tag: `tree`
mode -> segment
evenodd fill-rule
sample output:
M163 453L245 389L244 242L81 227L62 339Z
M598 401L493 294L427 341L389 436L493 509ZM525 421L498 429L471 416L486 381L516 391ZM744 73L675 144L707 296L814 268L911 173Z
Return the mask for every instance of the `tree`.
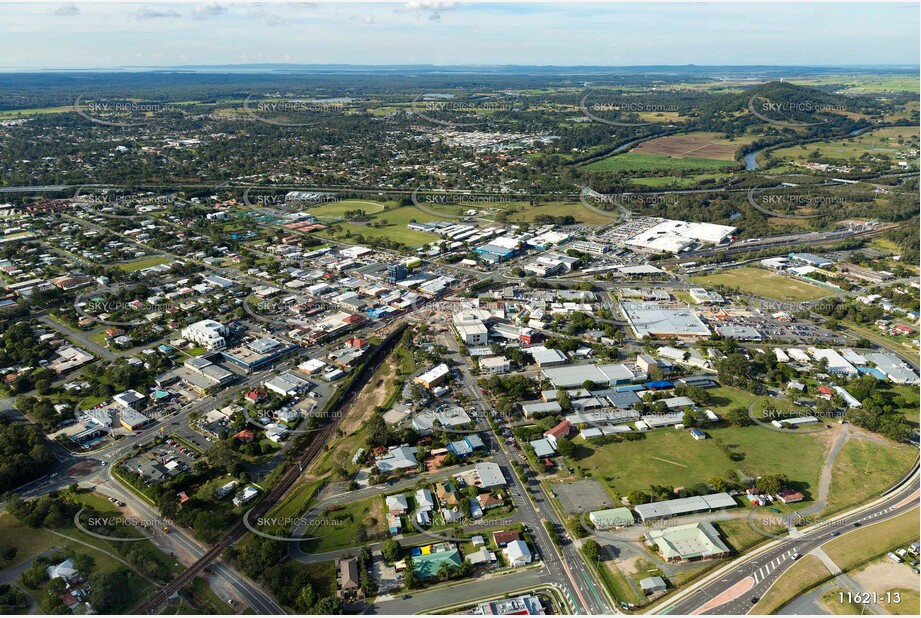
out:
M759 478L757 482L760 490L768 494L775 494L782 490L788 481L787 477L782 474L768 474Z
M745 426L750 425L754 422L750 416L747 408L743 407L735 407L724 414L725 420L731 424L737 426Z
M630 504L635 506L640 504L644 504L649 502L650 498L645 492L638 490L632 490L627 496L628 500Z
M728 488L728 484L725 479L718 477L712 477L708 482L715 492L725 492Z
M329 596L321 599L312 610L311 613L317 615L340 615L344 614L344 603L342 599L336 596Z
M412 558L411 556L407 556L405 560L405 566L403 578L404 580L404 585L406 589L413 589L418 587L422 584L414 570Z
M105 614L111 614L124 607L131 597L131 587L125 584L132 574L126 569L119 570L107 573L95 573L87 579L91 588L88 598L89 602L98 613Z
M92 571L96 564L95 558L87 554L77 554L73 559L73 563L74 567L79 573L85 577Z
M381 547L381 554L384 559L389 562L394 562L398 561L402 552L402 548L400 543L393 539L389 539L383 543Z
M599 560L601 552L601 546L594 539L590 539L584 543L582 547L582 553L590 562L596 562Z
M570 439L560 437L557 441L556 447L559 454L567 457L571 457L575 451L576 447Z

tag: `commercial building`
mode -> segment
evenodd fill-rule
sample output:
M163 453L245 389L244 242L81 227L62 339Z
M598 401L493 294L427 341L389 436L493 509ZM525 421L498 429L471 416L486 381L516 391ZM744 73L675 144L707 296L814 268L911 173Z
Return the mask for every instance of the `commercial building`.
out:
M680 253L696 245L707 244L721 244L738 230L735 227L704 223L652 218L648 219L653 225L629 238L624 243L629 247L637 251L652 253Z
M825 349L809 348L808 350L816 361L825 360L827 364L827 372L835 374L853 376L858 374L857 369L846 360L836 351L832 349Z
M229 328L222 324L213 320L202 320L186 327L180 333L182 337L197 344L205 347L209 350L220 348L226 345L225 337L229 335Z
M726 325L718 325L715 330L721 337L734 339L742 341L762 341L762 334L755 328L750 326L744 325L724 324Z
M429 389L433 388L445 382L450 375L450 369L444 362L421 374L414 379L414 383L418 384Z
M527 352L533 357L536 364L541 367L564 364L570 361L560 350L545 347L541 345L528 348Z
M664 518L709 512L731 508L735 508L737 504L729 494L724 492L712 494L637 505L633 508L644 522Z
M130 408L126 408L119 413L119 422L121 426L130 431L138 430L152 421L145 415Z
M511 361L505 357L499 356L486 358L479 362L480 369L488 373L497 374L503 374L511 371Z
M240 346L222 351L221 355L226 359L250 371L269 365L295 349L297 346L266 337L257 339Z
M545 615L545 611L539 598L529 594L511 598L484 602L479 604L473 611L473 615L492 616L519 615Z
M475 469L477 480L476 484L480 487L486 489L504 486L507 484L506 480L498 464L490 462L482 462L476 464Z
M508 565L514 567L523 566L532 563L532 555L526 543L521 540L509 542L503 552L505 555Z
M397 470L408 471L416 471L418 468L418 462L416 458L417 448L404 445L397 447L390 447L387 453L383 454L375 459L376 464L381 473L388 474Z
M526 418L530 418L535 415L540 414L554 414L562 411L560 404L555 401L549 402L538 402L521 404L523 414Z
M488 339L488 330L485 324L478 322L468 322L464 323L455 323L455 329L462 343L467 346L474 345L482 345L487 343Z
M637 374L623 364L611 364L601 365L587 364L555 368L543 369L542 374L557 388L567 389L581 386L587 381L603 385L612 386L629 383L636 380L646 379L646 374Z
M721 540L715 527L710 522L699 522L686 525L652 530L644 535L648 544L657 548L660 555L668 562L679 562L721 558L728 556L730 552L729 547Z
M695 313L687 309L663 307L660 303L642 302L621 302L621 309L636 337L641 338L647 336L664 338L675 337L685 339L695 339L709 337L710 330Z
M594 526L596 530L602 530L619 527L630 526L634 525L635 521L634 516L630 510L624 507L615 508L591 512L589 515L589 519Z
M724 298L719 294L715 292L705 290L704 288L690 288L689 293L696 304L720 304L724 302Z
M649 595L661 592L667 591L667 585L664 579L658 575L654 577L651 577L640 580L639 584L644 594Z
M867 361L874 363L879 370L884 374L893 382L897 384L918 384L919 380L918 374L914 372L910 366L895 355L884 353L865 354Z
M811 266L819 268L824 268L835 264L832 260L809 253L791 253L787 256L792 260L805 263Z
M299 394L309 389L310 382L290 372L286 372L263 383L266 388L284 397L291 397Z

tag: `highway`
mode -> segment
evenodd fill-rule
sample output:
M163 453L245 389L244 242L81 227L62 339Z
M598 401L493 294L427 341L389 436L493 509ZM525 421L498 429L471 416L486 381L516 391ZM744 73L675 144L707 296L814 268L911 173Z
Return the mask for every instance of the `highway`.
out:
M879 501L823 522L819 525L777 540L747 556L735 560L689 590L648 610L647 614L714 614L725 615L750 613L754 606L753 599L759 599L795 562L793 554L805 555L835 538L832 533L839 532L838 538L843 538L867 526L898 516L917 507L920 494L917 465L913 474L898 488Z

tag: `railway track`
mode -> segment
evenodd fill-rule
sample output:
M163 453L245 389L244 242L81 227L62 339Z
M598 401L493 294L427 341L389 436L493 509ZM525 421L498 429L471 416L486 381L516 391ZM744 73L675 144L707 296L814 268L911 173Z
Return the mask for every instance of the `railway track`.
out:
M393 324L393 328L378 348L376 356L362 368L356 380L349 386L349 390L331 407L327 416L329 422L318 432L314 436L306 450L298 457L296 464L291 466L273 485L251 512L250 519L255 520L265 516L283 497L294 484L305 468L323 451L334 431L345 414L331 414L335 408L345 408L351 404L363 384L376 370L387 356L388 348L394 344L408 324L404 321ZM219 557L223 550L243 538L249 531L241 520L220 540L207 551L204 555L181 574L146 601L135 608L133 614L151 614Z

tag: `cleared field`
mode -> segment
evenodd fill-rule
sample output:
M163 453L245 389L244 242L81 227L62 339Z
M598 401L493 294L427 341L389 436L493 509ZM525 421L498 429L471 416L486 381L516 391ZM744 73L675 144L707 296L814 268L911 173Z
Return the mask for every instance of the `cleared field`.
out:
M846 596L842 598L841 594L848 591L838 585L834 585L822 594L819 600L819 605L830 613L836 615L860 615L862 607L858 604L848 601Z
M681 188L693 186L705 181L712 180L720 183L728 180L731 176L727 174L696 174L679 177L644 177L630 179L630 182L641 186L653 188Z
M750 613L760 615L771 614L803 592L832 575L818 557L806 555L780 577L753 608Z
M912 572L909 565L905 563L894 563L886 555L858 568L849 574L868 592L877 593L880 606L889 608L890 613L918 615L918 576ZM895 595L898 590L898 603Z
M588 210L578 203L553 202L531 207L526 207L510 216L509 221L532 223L535 218L541 215L547 215L556 217L570 215L574 217L578 223L590 225L605 225L618 217L617 211L612 211L609 218L602 215Z
M743 267L719 273L691 278L692 282L705 286L721 285L744 293L748 293L767 298L790 301L809 301L831 295L831 291L759 268Z
M319 553L360 546L387 538L386 519L383 499L375 497L341 506L330 506L323 514L316 518L317 525L312 526L304 531L304 536L314 536L319 538L302 542L307 552Z
M653 484L685 487L705 482L714 477L730 474L754 477L765 474L782 473L805 489L816 488L825 446L819 437L808 434L797 435L776 432L757 426L708 429L711 439L696 442L685 430L661 429L648 432L645 439L598 446L576 440L585 455L573 461L617 495L625 495L634 490L643 490ZM786 457L789 452L799 453L796 458ZM727 453L742 458L734 462Z
M608 157L585 166L584 169L589 171L604 172L616 171L637 172L664 171L668 170L697 171L714 171L736 166L734 162L720 159L696 158L680 158L663 155L628 152L629 153Z
M154 266L167 263L171 261L169 257L163 256L151 256L148 257L118 264L118 268L126 272L133 272L145 269Z
M9 110L0 111L0 120L7 120L38 115L72 112L75 110L71 104L65 106Z
M879 605L889 613L895 615L910 615L917 616L921 610L921 596L917 589L913 589L897 587L890 590L890 602L886 602L885 598ZM899 602L895 604L895 593L899 593Z
M331 227L319 233L322 237L348 241L352 237L359 234L368 238L387 238L411 247L424 245L439 239L438 235L408 229L406 225L413 221L449 220L447 217L441 218L427 214L412 206L401 207L386 209L373 214L368 214L366 222L347 222L337 223L335 228Z
M342 218L347 211L362 210L369 214L376 214L384 211L385 205L377 202L358 200L346 200L342 201L325 203L306 207L306 211L325 222Z
M916 128L908 127L887 127L867 132L847 139L813 143L779 149L771 153L774 159L780 161L806 161L816 150L822 158L847 160L856 159L864 155L885 155L897 159L900 152L905 153L908 148L917 148L919 141Z
M897 444L881 444L852 437L840 451L834 463L828 501L827 512L836 512L876 497L898 480L911 466L917 456L917 450L907 445Z
M645 439L600 446L595 446L577 441L590 455L577 460L578 465L592 472L593 477L609 487L616 495L627 495L630 491L647 489L652 484L682 487L704 482L728 469L734 468L731 461L723 454L712 440L696 441L684 430L662 429L648 432Z
M667 136L643 142L629 152L633 154L662 155L677 158L695 158L733 162L737 151L742 146L750 143L752 139L727 140L718 133L708 132L697 132L688 134Z
M815 492L825 451L825 441L817 434L793 434L778 432L759 426L747 427L721 427L707 430L713 441L718 441L731 452L742 456L739 461L730 462L727 456L723 458L734 469L749 477L755 477L767 474L784 474L799 488ZM718 468L713 464L713 473L717 474L725 469L722 465ZM788 453L796 453L796 457L790 457Z
M881 523L866 525L855 531L842 536L824 545L823 549L842 570L847 570L862 563L868 559L885 553L902 545L906 545L918 539L918 527L919 509L915 508L908 512Z

